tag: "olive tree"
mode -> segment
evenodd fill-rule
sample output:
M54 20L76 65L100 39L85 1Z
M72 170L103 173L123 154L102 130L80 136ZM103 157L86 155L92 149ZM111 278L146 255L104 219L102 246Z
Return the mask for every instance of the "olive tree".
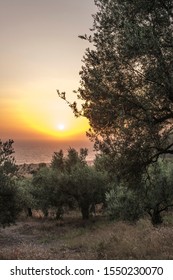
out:
M34 200L36 204L36 208L42 210L45 216L48 216L48 213L49 209L55 209L56 211L56 219L60 218L63 212L63 206L66 205L71 202L68 194L67 194L63 191L63 187L67 184L66 179L66 178L62 172L62 174L51 168L45 167L46 168L41 168L38 172L34 174L32 182L33 187L31 192L33 196Z
M143 216L148 214L150 218L153 225L157 225L163 223L163 213L173 207L173 171L172 167L173 165L171 161L166 160L164 161L159 161L156 163L152 164L148 170L148 172L143 174L142 179L138 188L134 188L134 186L129 187L129 184L119 183L121 184L113 184L113 187L106 194L107 213L111 218L115 219L119 219L131 221L135 221Z
M59 152L54 152L53 157L52 155L51 167L61 173L66 172L70 173L71 169L76 165L79 164L83 164L83 165L87 164L86 159L87 154L88 156L88 150L85 148L81 148L79 152L74 148L72 148L70 147L67 152L67 155L65 156L63 151L61 150L57 151Z
M94 167L85 165L86 166L84 166L80 164L72 168L70 175L68 173L67 176L67 180L68 182L64 188L66 192L67 193L75 199L81 211L82 217L85 220L89 219L90 209L91 206L96 204L104 202L105 197L105 193L107 189L108 185L108 180L106 175L102 172L96 171Z
M167 160L168 161L160 161L156 163L149 167L148 174L144 176L143 181L143 200L145 207L145 211L150 215L152 223L155 225L156 224L161 224L163 220L163 218L162 213L163 213L173 207L173 166L172 162Z
M71 104L67 101L70 106L73 110L76 116L85 116L89 121L91 129L88 132L88 136L95 141L95 148L111 155L117 159L117 166L121 177L131 179L136 176L140 177L146 166L157 160L160 155L167 154L173 154L173 142L172 138L173 122L173 4L171 0L94 0L98 9L94 17L93 27L89 35L80 36L82 39L87 40L91 43L91 47L86 50L83 59L83 64L80 74L80 85L76 93L82 104L80 109L75 102ZM65 93L58 92L59 96L66 100Z

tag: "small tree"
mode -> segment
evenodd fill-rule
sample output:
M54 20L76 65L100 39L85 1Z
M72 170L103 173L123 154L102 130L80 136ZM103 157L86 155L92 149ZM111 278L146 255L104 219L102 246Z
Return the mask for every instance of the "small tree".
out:
M63 172L65 168L65 163L64 154L62 150L62 149L57 152L54 152L53 157L52 155L51 167L54 169L56 169L60 171L61 172Z
M16 180L16 184L18 188L18 203L20 204L20 208L27 212L27 216L32 217L32 209L35 208L36 204L36 202L32 194L32 183L30 178L18 178L20 179Z
M69 198L68 194L66 194L63 190L64 185L66 185L66 178L63 174L55 172L57 171L47 167L42 169L41 169L33 176L32 185L33 183L32 194L36 202L36 207L42 210L45 216L48 216L48 210L52 208L56 209L56 217L59 218L62 212L62 208L63 206L68 204Z
M73 168L74 167L79 164L84 165L86 164L86 157L88 153L88 150L85 148L81 148L79 153L73 148L69 148L68 151L67 158L66 156L65 163L66 171L70 173Z
M18 214L21 209L18 203L18 190L15 184L14 176L16 173L17 169L14 158L12 155L14 152L12 145L13 145L13 140L11 140L4 142L0 141L0 224L3 226L10 225L10 224L15 222L16 219Z
M167 161L162 162L160 161L150 166L146 173L144 173L140 182L137 189L136 182L132 185L122 183L118 184L114 184L112 189L108 192L106 194L107 213L111 218L118 219L133 221L137 220L145 214L149 214L151 218L151 222L155 225L161 224L163 220L162 215L163 212L168 210L171 207L173 207L173 174L172 163Z
M51 165L51 168L46 168L42 169L35 174L33 178L33 194L37 202L39 207L45 212L52 207L57 208L57 211L61 210L62 206L66 205L70 206L76 201L81 211L83 219L89 219L89 210L91 206L104 201L104 196L108 182L108 179L105 173L97 171L93 167L89 167L86 162L87 150L82 148L79 153L73 148L69 148L67 156L64 157L62 150L54 154Z
M85 220L89 219L89 210L91 206L91 205L99 203L104 202L104 198L106 190L108 183L107 178L105 174L95 170L93 167L85 166L83 166L79 164L74 167L71 171L70 175L71 176L67 175L68 180L68 184L65 189L77 202L82 214L82 218Z
M145 210L150 216L153 224L158 224L162 223L163 219L161 214L165 211L166 211L171 207L173 207L173 171L172 166L173 168L172 162L165 161L163 162L159 161L159 162L154 164L150 167L146 179L146 176L143 178Z
M62 173L62 172L66 172L70 173L72 168L77 164L86 164L86 157L88 153L88 150L85 148L81 148L79 152L79 154L76 149L70 147L68 150L67 154L65 157L63 151L61 150L57 152L54 152L54 154L52 158L51 165L52 168Z

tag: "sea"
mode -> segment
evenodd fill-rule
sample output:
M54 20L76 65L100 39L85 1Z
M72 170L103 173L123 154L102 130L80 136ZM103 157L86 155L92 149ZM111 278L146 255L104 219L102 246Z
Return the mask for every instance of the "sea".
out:
M71 141L67 142L51 141L33 141L35 140L26 141L16 140L13 145L15 153L14 154L15 161L17 165L25 164L29 164L34 163L32 164L45 163L50 163L52 158L53 154L61 149L63 150L65 156L67 153L69 148L74 148L79 152L80 148L87 148L88 150L88 155L86 159L88 163L92 163L95 157L95 153L93 149L93 145L91 142Z

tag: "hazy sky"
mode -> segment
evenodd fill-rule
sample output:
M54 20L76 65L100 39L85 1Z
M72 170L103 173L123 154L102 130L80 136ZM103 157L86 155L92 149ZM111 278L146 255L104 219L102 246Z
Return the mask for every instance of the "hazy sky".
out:
M73 90L78 88L80 79L79 74L82 64L81 60L88 45L86 41L79 39L78 35L88 34L93 22L92 14L97 10L93 0L0 0L0 104L0 139L45 139L49 138L56 139L64 139L68 137L83 138L88 127L87 120L75 118L72 112L64 102L57 97L56 89L66 91L70 99L73 99Z

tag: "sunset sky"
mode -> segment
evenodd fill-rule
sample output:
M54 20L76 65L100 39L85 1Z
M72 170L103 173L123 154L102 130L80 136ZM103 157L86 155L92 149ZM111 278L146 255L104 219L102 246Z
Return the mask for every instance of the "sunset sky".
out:
M72 91L78 88L80 78L78 74L81 68L82 63L81 61L88 43L84 40L79 39L78 35L88 34L93 22L92 14L97 10L93 0L0 0L0 32L1 36L0 53L0 139L6 139L11 138L15 140L38 139L47 139L66 140L69 138L78 139L85 139L85 132L88 128L88 122L84 119L76 119L67 104L58 97L56 90L66 91L68 98L73 101L74 95Z

